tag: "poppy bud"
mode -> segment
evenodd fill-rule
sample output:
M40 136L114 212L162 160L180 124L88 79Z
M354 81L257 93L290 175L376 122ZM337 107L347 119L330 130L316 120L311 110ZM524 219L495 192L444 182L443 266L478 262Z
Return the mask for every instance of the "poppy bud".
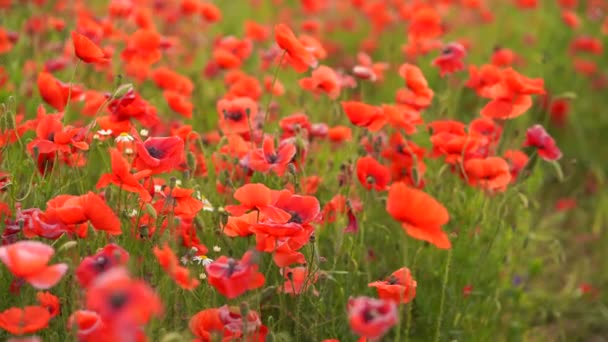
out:
M152 218L156 219L157 217L157 213L155 208L150 203L146 203L145 207L146 211Z
M170 189L174 189L176 187L177 183L177 179L175 177L171 177L169 183L169 185Z
M120 98L122 97L133 90L133 85L130 83L126 83L128 84L123 84L118 87L115 91L112 96L112 98Z
M297 171L295 165L293 163L289 163L288 165L288 169L289 173L295 176L297 176Z
M104 193L104 199L108 202L110 201L112 197L111 192L112 194L111 189L110 187L106 187Z
M189 152L186 156L188 168L192 171L196 170L197 165L196 158L192 152Z

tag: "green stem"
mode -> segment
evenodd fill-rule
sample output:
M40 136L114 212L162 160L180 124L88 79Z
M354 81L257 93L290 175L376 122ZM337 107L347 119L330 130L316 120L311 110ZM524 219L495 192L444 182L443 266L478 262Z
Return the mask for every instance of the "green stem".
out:
M446 294L446 290L449 277L449 273L452 256L452 248L448 252L447 260L446 261L443 280L442 285L441 297L439 311L437 320L435 336L434 341L439 342L440 340L442 320L443 318L445 300Z

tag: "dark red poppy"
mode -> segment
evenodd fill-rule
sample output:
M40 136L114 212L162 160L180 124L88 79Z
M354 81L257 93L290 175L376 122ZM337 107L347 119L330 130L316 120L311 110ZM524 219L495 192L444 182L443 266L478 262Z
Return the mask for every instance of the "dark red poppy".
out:
M209 284L213 286L218 292L227 298L231 299L239 296L248 291L261 287L265 281L264 275L258 271L258 267L254 259L254 252L248 250L239 261L225 256L222 256L210 264L206 266L206 270Z
M76 270L76 279L83 288L88 288L90 285L98 276L112 268L126 265L129 259L129 253L118 245L114 244L108 244L95 254L84 258L80 263Z
M348 304L348 319L351 329L358 335L371 339L380 339L392 327L398 322L398 313L396 305L393 301L364 297L350 298Z
M132 279L125 268L119 267L114 267L103 273L93 281L86 294L86 308L99 314L102 321L110 323L115 322L119 322L122 327L145 325L153 316L158 316L162 311L162 305L160 299L148 284L143 281Z
M466 51L462 44L458 43L450 43L442 48L440 56L433 60L432 64L440 69L440 75L442 76L456 72L464 69L465 67L464 63L462 60L466 55Z
M249 153L248 165L253 171L266 172L273 171L279 176L283 176L288 166L296 154L296 148L294 145L287 142L279 144L279 149L275 150L273 137L267 136L264 139L263 148L254 150Z
M135 146L137 153L134 162L135 167L139 170L144 170L149 169L152 174L157 174L172 171L176 169L185 161L184 142L179 136L166 137L149 138L144 142L137 142Z
M543 126L538 124L529 128L526 133L526 140L523 146L526 147L533 147L537 149L539 156L545 160L550 161L554 161L558 160L563 156L560 150L557 146L555 141L546 131Z

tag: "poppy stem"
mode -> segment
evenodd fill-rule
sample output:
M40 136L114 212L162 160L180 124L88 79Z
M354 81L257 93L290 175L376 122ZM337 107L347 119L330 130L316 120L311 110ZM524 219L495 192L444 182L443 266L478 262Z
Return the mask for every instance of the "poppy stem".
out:
M283 62L285 56L287 52L288 51L284 50L276 67L274 73L272 82L270 86L270 92L268 100L265 106L265 110L263 114L262 126L262 130L263 132L264 123L265 125L267 115L274 95L273 91L278 75L278 73Z
M443 319L444 307L446 294L446 290L449 277L449 271L451 263L452 255L452 250L454 249L449 249L444 271L443 278L440 303L437 319L436 329L434 341L436 342L440 341L442 321Z
M68 95L65 108L64 107L62 119L65 123L65 118L69 108L71 99L74 80L75 78L76 72L80 63L80 59L77 59L76 63L74 67L73 73L72 73L69 85Z

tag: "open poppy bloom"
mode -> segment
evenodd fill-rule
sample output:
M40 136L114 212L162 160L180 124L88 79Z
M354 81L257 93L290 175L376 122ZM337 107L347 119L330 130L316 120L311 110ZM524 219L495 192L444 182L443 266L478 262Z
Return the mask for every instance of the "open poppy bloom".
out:
M322 65L313 71L311 77L300 79L299 84L303 89L311 92L317 95L324 93L331 99L334 100L340 95L341 88L341 84L335 71L327 66Z
M60 303L58 298L54 295L49 292L39 292L35 295L40 305L48 310L51 316L51 318L59 315L60 311Z
M366 156L359 159L356 164L357 174L360 183L368 190L374 189L377 191L381 191L385 190L391 178L389 169L381 164L371 156Z
M350 298L347 304L349 325L354 332L359 335L371 339L380 339L392 327L398 322L398 313L396 304L392 301L380 299L376 299L367 297L359 297L355 298Z
M59 111L63 111L68 103L68 100L72 101L75 99L79 98L82 93L81 88L71 85L67 85L53 77L50 73L43 71L39 73L37 80L37 84L39 92L44 101Z
M532 147L536 148L538 153L540 157L547 161L554 161L559 160L562 156L561 150L557 146L555 141L546 131L542 126L537 124L529 128L526 133L526 140L523 147Z
M80 263L76 270L76 278L79 284L84 288L88 288L93 281L100 275L109 270L115 267L126 265L129 259L129 253L118 245L114 244L108 244L95 254L84 258Z
M364 127L373 132L380 130L386 123L387 119L383 112L380 108L360 102L352 101L346 101L341 103L343 109L351 122L358 127Z
M164 187L163 191L159 193L162 197L153 204L158 213L165 214L173 213L176 216L187 218L193 218L204 206L203 202L192 197L195 189L188 189L177 187L172 189L169 187Z
M180 166L185 161L184 150L184 141L179 137L174 136L170 137L161 137L149 138L144 142L138 142L135 144L137 153L134 162L135 167L139 170L144 170L149 169L152 174L157 174L172 171Z
M416 289L417 283L412 277L409 269L404 267L392 273L385 281L376 281L367 285L370 287L375 287L378 293L378 295L381 299L390 300L397 304L402 303L409 303L416 295Z
M464 69L465 66L462 60L466 55L466 51L464 47L459 43L448 43L441 51L441 55L433 60L432 64L440 69L440 75L442 76L456 72Z
M388 198L386 207L388 212L392 217L401 222L404 229L411 237L432 243L437 247L443 249L447 249L451 248L451 244L446 234L441 230L441 226L445 224L449 221L449 215L444 206L431 196L422 191L409 187L403 183L395 183L390 186Z
M252 120L257 114L257 105L250 97L239 97L232 99L222 99L217 102L217 110L219 117L219 126L224 134L241 134L249 132L252 128Z
M503 158L497 157L489 157L484 159L478 158L470 159L465 162L464 168L469 184L481 187L490 191L496 191L500 192L504 191L511 180L511 175L509 165Z
M190 277L189 270L179 265L179 260L167 244L161 249L155 246L153 251L159 263L165 272L167 272L176 282L181 288L188 290L192 290L198 286L200 282L196 279Z
M45 307L39 306L28 306L24 308L10 308L0 313L0 328L14 335L21 335L35 332L48 327L48 324L51 318L51 315Z
M52 287L59 282L68 269L67 264L63 263L48 266L48 263L54 254L54 250L52 247L37 241L22 241L9 245L0 247L0 261L5 264L11 273L18 278L23 279L37 289L47 289Z
M255 183L251 184L246 184L235 191L234 196L241 204L239 205L230 205L225 207L226 211L233 215L238 216L242 215L251 210L255 210L267 217L278 223L286 222L290 219L291 215L283 210L275 206L277 198L273 198L272 191L264 185L259 183Z
M310 67L316 68L317 62L312 54L296 37L291 29L286 24L280 24L275 26L274 30L275 32L275 39L280 48L286 51L288 57L288 61L297 72L304 72Z
M280 144L278 150L275 150L273 137L265 136L262 148L251 151L249 155L248 165L252 170L262 172L274 171L279 176L283 176L283 175L287 169L289 163L291 163L296 154L296 148L294 145L287 142Z
M505 120L514 118L523 115L532 105L531 94L544 94L544 81L541 79L530 79L518 73L511 68L500 71L501 80L490 88L484 93L484 97L493 99L483 107L480 114L485 117Z
M252 310L248 310L246 317L242 317L242 310L237 307L230 307L226 305L219 308L205 309L192 316L189 322L190 331L198 338L194 341L201 342L209 342L221 337L224 341L237 340L242 340L246 336L246 341L257 342L265 341L268 333L268 328L262 324L259 314Z
M110 149L112 169L112 173L102 175L97 183L96 188L100 189L105 187L111 183L129 192L138 193L143 201L148 202L153 198L148 191L139 182L140 179L150 176L151 171L146 169L133 174L130 171L130 166L126 159L123 156L121 152L116 149Z
M158 316L162 311L162 305L158 296L147 283L143 281L132 279L125 268L121 267L115 267L102 274L93 281L86 294L86 308L99 314L101 321L111 323L119 322L123 326L133 326L137 327L146 324L154 316Z
M399 75L405 80L406 88L402 88L397 91L396 98L396 102L405 105L407 105L417 110L421 110L430 106L434 94L433 90L428 87L428 83L421 70L417 66L407 63L400 66L399 71Z
M243 256L241 260L237 260L224 256L222 256L210 264L206 266L206 270L209 284L213 286L217 291L228 299L232 299L241 295L247 291L261 287L265 282L265 278L263 274L258 271L258 267L254 260L254 252L248 251Z
M81 225L89 221L95 230L104 231L111 235L121 235L120 220L110 207L106 204L104 200L93 192L90 192L82 196L60 195L47 202L47 209L44 214L48 222L55 222L67 225ZM86 226L80 228L85 230L84 235L86 235Z
M106 62L109 60L103 50L86 36L73 30L71 34L75 53L78 58L86 63L101 63Z

